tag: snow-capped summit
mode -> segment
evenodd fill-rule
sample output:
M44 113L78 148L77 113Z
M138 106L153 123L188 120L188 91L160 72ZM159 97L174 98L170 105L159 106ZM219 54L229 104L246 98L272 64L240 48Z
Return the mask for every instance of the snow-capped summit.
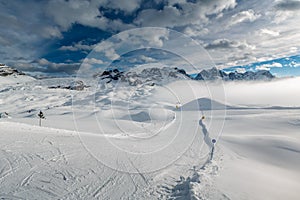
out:
M193 79L198 80L223 80L227 81L232 80L269 80L274 78L276 77L269 72L270 71L264 70L260 70L255 72L251 71L248 71L244 73L240 73L236 71L234 72L227 73L222 70L219 70L215 67L212 68L208 70L203 70Z
M95 78L99 77L101 81L102 80L106 81L106 83L111 83L109 82L116 81L127 82L128 84L133 86L143 84L147 84L152 85L156 84L167 83L174 80L181 80L190 79L189 75L182 69L165 67L161 68L158 68L154 67L152 68L148 68L144 69L141 71L136 71L134 70L126 72L122 72L117 69L103 71L102 74L98 74L94 75Z
M0 64L0 82L4 84L18 83L31 81L36 79L32 77L25 75L26 74L22 72L7 66L4 64Z
M17 70L7 66L4 64L0 64L0 76L4 76L15 75L24 75L26 74Z
M225 80L259 80L270 80L276 77L269 72L270 71L264 70L260 70L255 72L251 71L248 71L244 73L232 72L229 73L228 76L224 76Z
M221 70L219 70L215 67L212 68L207 70L205 70L205 69L200 72L195 78L195 80L213 80L222 79L224 75L224 72Z
M270 71L262 70L256 72L248 71L244 73L234 72L227 73L214 67L210 69L205 69L200 72L194 78L187 74L184 69L175 68L169 67L164 67L160 68L156 67L151 67L140 70L132 70L124 72L117 69L106 70L100 73L95 74L93 78L100 78L103 82L108 83L115 81L119 81L124 83L128 83L129 85L134 86L144 84L152 85L157 84L162 84L171 82L177 80L207 80L211 81L218 80L230 81L239 80L270 80L276 77L269 72Z

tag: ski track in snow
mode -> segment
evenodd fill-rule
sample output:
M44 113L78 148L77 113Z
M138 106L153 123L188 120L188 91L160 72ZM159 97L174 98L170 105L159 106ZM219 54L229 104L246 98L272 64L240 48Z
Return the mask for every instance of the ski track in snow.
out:
M75 132L59 129L39 127L10 122L1 122L1 137L7 139L1 141L0 164L0 198L17 199L145 199L189 199L196 198L197 194L193 195L193 184L202 184L200 180L207 170L212 170L209 163L205 161L210 155L197 161L201 166L192 167L189 163L197 158L200 145L194 145L193 149L186 151L178 161L164 169L149 173L142 173L133 158L127 157L129 164L117 161L124 169L134 169L134 173L120 172L105 166L94 158L82 145L79 137ZM23 121L31 124L35 114L39 109L46 110L46 119L41 122L51 125L51 118L58 116L65 120L72 115L71 105L71 93L67 90L60 89L52 90L45 88L57 81L69 82L69 80L47 80L36 83L24 83L24 85L7 86L0 92L0 98L10 102L5 107L13 121ZM167 112L154 109L151 114L158 121L153 124L160 127L151 126L143 129L154 133L153 137L176 125L178 119L175 111ZM133 104L130 106L137 110L141 110L146 106L141 103L151 94L152 87L142 87L134 90L120 92L122 98L115 102L116 109L122 109L122 105L126 102L125 96L134 94L132 98ZM120 139L133 138L142 139L141 135L127 135L114 133L99 136ZM88 97L92 99L93 95L76 92L72 94L77 97L79 105L86 104ZM104 96L110 92L98 91L97 96L103 96L102 101L95 101L105 108L106 104L115 101L110 98ZM155 114L162 111L166 113L163 118ZM88 137L95 135L87 131L84 135ZM198 135L194 142L198 143L202 136ZM191 119L191 123L197 124L197 119ZM208 137L208 133L203 133L204 139ZM130 114L129 118L140 115ZM83 120L91 115L86 116L82 115ZM166 108L171 109L170 105L166 104ZM150 138L146 134L145 140ZM163 109L160 105L157 109ZM152 107L158 106L154 103ZM61 123L56 123L59 127ZM203 163L207 163L204 168Z
M94 94L87 92L71 92L63 89L51 90L46 87L52 84L57 84L55 80L46 80L36 83L28 83L20 85L6 85L0 92L0 106L1 112L8 112L8 118L0 120L0 199L62 199L66 200L77 199L164 199L180 200L199 199L240 199L235 196L239 191L230 192L224 191L224 184L221 188L216 188L215 181L223 168L223 156L228 160L227 165L232 163L258 159L264 160L269 159L280 166L287 165L287 169L294 170L298 161L291 159L283 163L284 158L293 158L299 154L299 135L293 134L299 132L299 111L291 110L286 113L280 110L270 111L265 113L259 110L232 110L232 115L225 117L229 122L229 132L224 138L224 143L234 150L234 153L222 146L215 146L215 150L211 161L210 151L214 147L211 140L215 135L209 132L209 116L204 120L200 120L195 113L200 114L200 111L185 111L180 115L181 110L175 110L174 105L175 99L169 102L163 102L171 96L166 90L158 91L161 96L157 102L151 98L153 87L124 90L117 94L121 97L113 100L109 93L113 93L113 88L108 88L109 92L97 91L96 107L88 105ZM173 133L167 130L176 129L181 118L185 119L183 133L175 145L184 145L186 134L191 134L190 129L200 128L198 132L190 145L177 160L164 168L151 172L143 172L144 163L140 163L138 159L127 155L115 161L122 171L110 168L99 161L82 145L82 141L77 132L73 131L73 111L77 112L77 119L83 126L79 128L80 135L89 138L97 138L100 142L106 138L122 143L130 142L137 139L144 141L161 137L168 140L163 135ZM90 121L94 115L98 115L103 122L104 135L95 135L95 127ZM46 120L41 121L45 127L38 127L35 115L41 109L46 113ZM128 134L120 133L120 129L109 127L114 119L127 129ZM133 115L135 128L126 127ZM112 114L109 107L113 101L116 112ZM271 153L275 151L283 157L272 157ZM153 110L147 108L147 98L151 99L148 104L153 106ZM130 96L131 105L126 107L128 100L126 95ZM179 83L173 90L180 88L183 84ZM169 151L170 155L178 149L174 148ZM261 125L255 120L260 116ZM291 133L285 137L281 133ZM145 119L135 118L143 115ZM176 92L181 93L184 87ZM163 118L155 113L163 114ZM150 115L144 115L148 110ZM67 83L69 80L60 80ZM244 197L242 192L239 197Z
M20 141L16 141L2 149L1 158L2 162L0 177L0 191L10 191L1 194L1 198L21 198L25 195L27 199L34 198L53 199L57 198L66 199L80 198L103 199L110 199L110 196L115 198L114 190L121 189L120 198L125 199L132 197L138 199L142 197L156 199L156 195L151 196L150 191L156 190L155 188L162 184L161 180L157 183L151 181L156 175L156 173L141 173L131 160L128 158L136 173L119 172L106 167L94 160L91 165L91 169L86 171L87 166L85 164L93 160L89 155L80 145L77 136L72 133L65 135L68 131L61 131L61 135L56 131L56 136L51 135L52 130L45 128L39 128L39 132L43 130L50 133L36 135L35 128L25 125L22 137L32 138L35 134L34 140L25 140L21 146ZM184 177L180 173L181 170L186 171L190 170L188 165L183 165L180 170L174 168L177 173L168 175L168 178L163 180L165 186L161 186L161 192L157 191L152 193L159 193L159 198L164 199L168 199L189 198L185 195L192 194L193 189L191 186L198 181L195 177L200 176L194 168L192 177L184 178L178 181L179 177ZM14 127L14 123L1 123L8 129L6 134L14 134L19 135L8 130ZM73 164L77 162L82 162L79 166ZM77 146L66 146L71 143ZM77 157L83 160L77 161ZM187 185L181 189L181 185ZM22 127L22 123L17 125Z

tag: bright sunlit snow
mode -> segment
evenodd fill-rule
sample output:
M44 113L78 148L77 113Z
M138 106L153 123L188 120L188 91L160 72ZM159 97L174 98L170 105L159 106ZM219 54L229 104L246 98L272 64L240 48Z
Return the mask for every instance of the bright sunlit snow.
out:
M277 80L269 82L242 82L208 83L190 80L179 80L160 85L145 84L133 86L120 82L117 87L114 82L108 83L100 82L99 88L86 88L81 91L56 88L50 88L59 85L65 86L73 84L73 79L48 79L28 81L25 77L17 77L18 83L7 82L13 77L1 77L1 119L0 189L2 198L17 199L25 196L30 199L197 199L297 199L300 174L298 169L300 148L299 128L300 122L298 78ZM42 127L38 127L39 121L37 114L41 109L46 119L41 119ZM226 91L226 98L219 92L212 97L211 91L219 91ZM218 142L213 144L212 138Z

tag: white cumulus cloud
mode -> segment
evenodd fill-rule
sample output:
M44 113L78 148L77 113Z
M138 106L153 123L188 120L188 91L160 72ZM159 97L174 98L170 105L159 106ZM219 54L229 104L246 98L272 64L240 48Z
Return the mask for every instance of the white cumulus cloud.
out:
M262 14L255 13L255 11L251 9L248 10L239 12L239 13L233 15L230 20L229 22L229 26L231 26L244 22L253 22L262 16L260 15Z

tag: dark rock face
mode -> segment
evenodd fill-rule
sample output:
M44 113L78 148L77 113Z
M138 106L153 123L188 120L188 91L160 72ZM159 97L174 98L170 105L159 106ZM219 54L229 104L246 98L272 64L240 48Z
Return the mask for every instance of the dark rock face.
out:
M70 87L69 89L72 90L82 91L83 90L89 86L86 86L83 81L79 80L74 82L73 82Z
M226 76L225 72L224 72L221 70L219 70L215 67L212 68L208 70L203 70L193 79L198 80L214 80L221 79L225 76Z
M177 72L184 75L189 78L191 78L186 72L184 69L179 69L175 68L173 69L177 70Z
M117 69L110 70L106 70L101 73L96 74L92 77L97 78L101 80L103 80L107 83L109 83L113 81L118 81L127 82L129 85L134 86L142 84L147 84L151 86L153 86L158 83L163 81L167 81L170 79L191 79L189 75L183 69L173 68L163 67L165 68L146 68L139 72L132 71L126 72L122 72Z
M85 90L83 89L90 87L86 85L85 85L83 81L79 80L76 81L67 86L60 86L62 85L47 87L50 89L62 89L75 90L80 91Z
M17 70L7 66L3 64L1 64L0 67L0 76L4 76L15 75L24 75L26 74Z
M251 71L248 71L244 73L233 72L227 73L222 70L220 70L215 67L208 69L203 70L194 78L188 75L184 69L164 67L165 68L157 68L147 68L140 71L136 71L122 72L117 69L110 70L106 70L93 76L94 78L98 78L102 81L105 81L105 83L109 83L113 81L118 81L127 82L129 85L134 86L142 84L154 85L169 82L173 80L182 80L186 79L191 80L191 79L196 80L207 80L211 81L218 80L230 81L239 80L269 80L275 78L269 71L264 70L255 72Z
M103 74L96 74L92 77L96 78L100 78L102 80L106 80L107 82L108 83L112 81L113 80L117 80L121 79L124 75L123 76L123 72L121 72L117 69L112 69L114 70L106 70L101 73Z

